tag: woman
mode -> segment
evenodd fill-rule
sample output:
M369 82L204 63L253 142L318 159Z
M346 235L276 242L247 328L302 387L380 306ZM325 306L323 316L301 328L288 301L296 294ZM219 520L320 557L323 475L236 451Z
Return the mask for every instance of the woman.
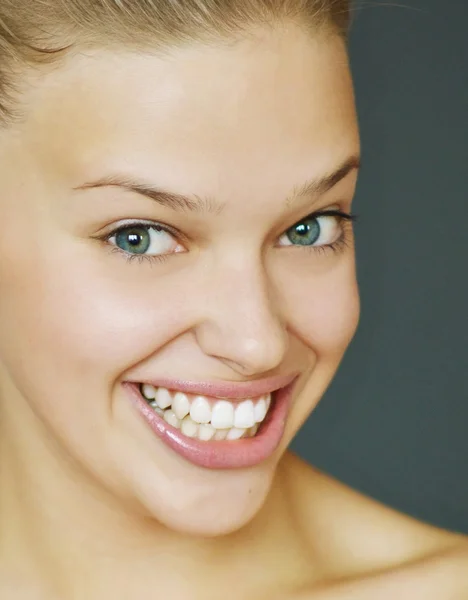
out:
M418 522L356 492L290 454L286 448L328 386L355 331L359 309L354 260L351 206L359 163L359 139L345 41L350 8L345 0L176 0L3 0L0 6L1 40L1 80L0 182L3 231L0 240L0 461L0 598L16 599L239 598L341 599L352 598L464 598L468 592L468 550L464 537Z

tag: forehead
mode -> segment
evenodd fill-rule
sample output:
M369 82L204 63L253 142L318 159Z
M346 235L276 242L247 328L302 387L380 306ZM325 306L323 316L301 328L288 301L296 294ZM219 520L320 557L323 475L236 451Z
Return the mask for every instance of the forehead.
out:
M34 109L24 127L25 136L35 147L44 169L52 168L54 173L78 181L81 174L98 175L98 169L123 167L127 170L154 176L162 184L188 192L212 179L235 183L239 173L246 177L269 173L274 185L274 174L281 165L297 165L299 181L304 168L311 175L329 171L357 150L358 140L352 88L345 48L339 37L312 37L296 28L288 30L264 31L234 43L206 46L195 45L170 51L163 56L147 53L95 50L73 56L64 66L51 72L34 86L30 104ZM181 189L185 180L191 189Z

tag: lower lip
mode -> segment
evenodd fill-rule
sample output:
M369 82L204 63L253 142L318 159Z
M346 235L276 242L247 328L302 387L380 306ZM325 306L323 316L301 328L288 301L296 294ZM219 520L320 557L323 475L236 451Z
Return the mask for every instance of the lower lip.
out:
M275 392L271 407L264 422L254 437L230 441L211 441L205 442L183 435L181 431L171 426L150 407L142 397L138 389L138 385L128 382L123 384L130 394L131 401L156 435L173 450L194 465L210 469L232 469L253 467L268 459L275 451L279 445L283 436L290 407L295 380L291 384Z

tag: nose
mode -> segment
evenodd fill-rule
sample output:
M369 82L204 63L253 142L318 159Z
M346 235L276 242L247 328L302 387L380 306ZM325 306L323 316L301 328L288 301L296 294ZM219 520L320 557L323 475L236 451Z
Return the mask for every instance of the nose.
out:
M278 367L283 360L287 350L289 341L286 326L278 304L278 297L262 265L244 261L241 265L219 268L216 277L210 276L210 285L204 288L209 292L203 295L203 317L195 331L197 341L203 352L222 361L232 369L245 377L251 377L266 373Z

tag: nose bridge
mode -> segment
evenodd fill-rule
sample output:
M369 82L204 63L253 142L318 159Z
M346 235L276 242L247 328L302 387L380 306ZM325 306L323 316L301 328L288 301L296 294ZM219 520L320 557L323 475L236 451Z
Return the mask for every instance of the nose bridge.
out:
M272 284L261 260L255 261L251 258L228 265L220 265L214 277L210 277L210 297L204 308L204 317L198 328L197 337L204 352L235 365L244 373L254 374L268 371L278 366L283 359L287 348L288 338L283 316Z

